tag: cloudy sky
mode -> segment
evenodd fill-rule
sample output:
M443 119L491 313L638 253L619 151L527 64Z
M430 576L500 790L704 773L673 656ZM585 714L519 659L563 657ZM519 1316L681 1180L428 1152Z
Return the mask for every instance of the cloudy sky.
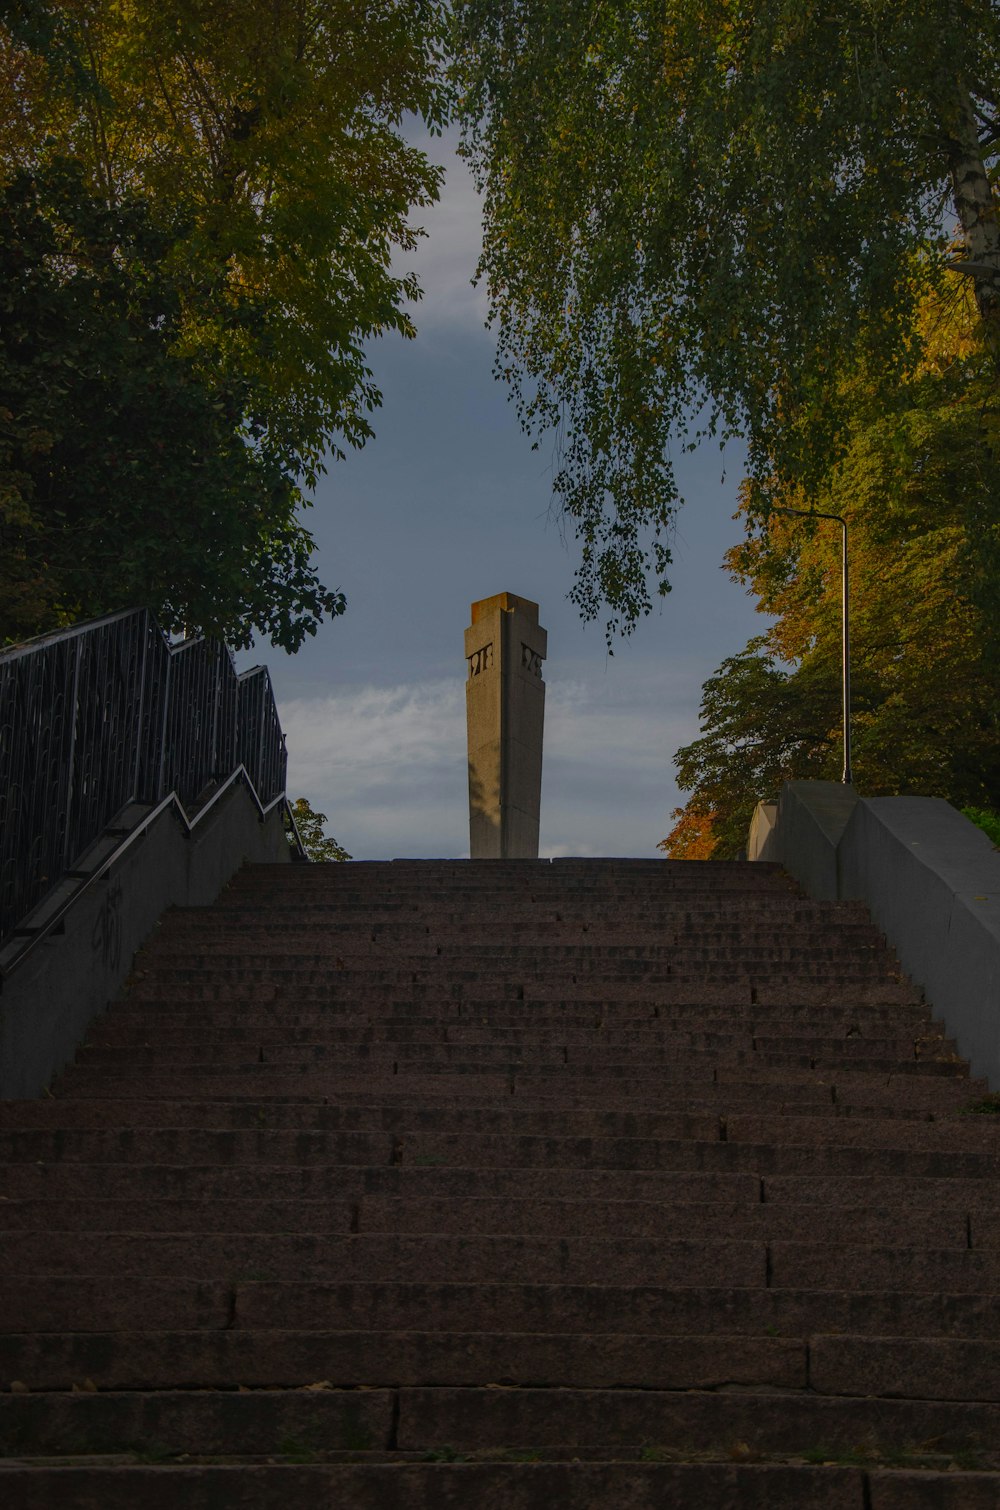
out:
M329 817L328 829L358 859L468 855L463 636L472 601L506 590L537 601L549 638L541 825L541 854L653 856L679 801L672 763L673 751L696 736L701 683L762 624L750 601L720 567L722 552L739 537L732 519L741 472L739 453L708 447L678 467L687 498L674 543L673 591L609 659L601 622L583 626L567 597L574 575L575 547L551 516L550 460L521 433L504 387L492 378L493 338L485 328L485 301L470 283L480 243L479 206L467 174L446 140L427 148L448 170L441 203L422 218L429 237L406 265L416 267L426 295L414 311L419 337L380 341L370 356L385 402L375 418L376 440L329 470L306 521L319 543L321 578L347 595L347 611L293 657L267 650L288 743L290 796L304 795Z

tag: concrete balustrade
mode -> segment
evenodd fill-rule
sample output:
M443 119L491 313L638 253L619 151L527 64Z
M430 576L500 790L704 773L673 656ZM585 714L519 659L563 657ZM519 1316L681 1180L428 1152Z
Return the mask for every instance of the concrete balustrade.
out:
M748 841L748 860L778 861L815 899L863 901L895 950L904 971L921 987L976 1075L988 1077L991 1085L1000 1088L1000 853L979 829L943 799L911 796L860 798L854 789L837 782L786 782L778 801L757 804Z
M92 1023L119 994L132 969L134 954L170 906L203 906L213 901L244 861L287 862L292 853L284 834L282 804L276 804L265 814L243 780L234 783L192 825L177 804L162 806L141 836L70 909L58 927L10 975L4 975L0 995L0 1099L37 1097L73 1056ZM40 917L63 900L61 889L38 910Z

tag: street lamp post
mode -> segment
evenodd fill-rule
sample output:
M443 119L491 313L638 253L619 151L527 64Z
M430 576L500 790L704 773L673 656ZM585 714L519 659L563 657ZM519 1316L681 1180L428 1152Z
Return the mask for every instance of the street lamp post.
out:
M848 528L846 520L841 516L814 511L775 506L771 508L772 513L828 520L838 523L842 530L842 697L844 761L842 779L843 784L852 784L851 757L849 597L848 550Z

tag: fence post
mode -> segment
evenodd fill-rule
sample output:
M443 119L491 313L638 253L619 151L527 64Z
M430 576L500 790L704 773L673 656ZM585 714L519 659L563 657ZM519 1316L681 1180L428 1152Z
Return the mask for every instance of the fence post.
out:
M133 765L132 788L132 800L140 800L139 785L139 775L143 745L143 732L146 703L146 673L149 645L149 610L144 610L139 617L139 632L142 636L142 654L138 688L138 716L135 731L135 756Z
M218 736L220 716L222 648L220 642L208 642L213 648L214 682L212 726L210 749L210 770L212 780L217 779L219 772Z
M154 800L160 800L165 794L165 775L169 733L173 662L173 648L168 644L168 654L164 684L162 725L156 795Z
M63 870L68 869L73 859L70 851L72 806L75 796L74 767L78 724L80 715L79 686L82 637L78 636L74 643L74 662L71 700L72 710L66 780L66 798L65 815L66 819L63 846Z

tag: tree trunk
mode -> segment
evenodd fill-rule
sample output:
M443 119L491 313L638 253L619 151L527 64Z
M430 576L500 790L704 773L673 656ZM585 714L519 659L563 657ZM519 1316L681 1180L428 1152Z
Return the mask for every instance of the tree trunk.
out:
M969 90L963 82L958 87L955 115L949 125L949 166L955 206L962 229L968 260L958 268L973 278L976 302L993 352L1000 354L1000 220L998 208L983 161Z

